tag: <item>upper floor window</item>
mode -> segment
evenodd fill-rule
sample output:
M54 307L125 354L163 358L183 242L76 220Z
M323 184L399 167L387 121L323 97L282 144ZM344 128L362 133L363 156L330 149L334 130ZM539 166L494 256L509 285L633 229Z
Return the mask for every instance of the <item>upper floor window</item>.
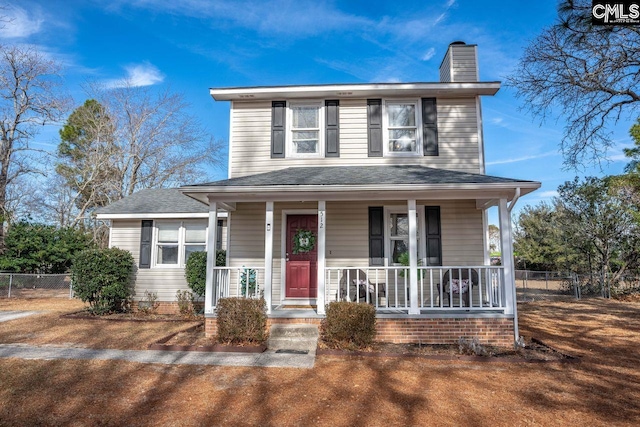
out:
M291 102L289 105L289 117L288 148L287 152L294 157L321 157L323 153L322 148L322 144L323 108L321 102Z
M419 114L419 104L417 100L415 101L386 101L384 105L384 110L383 123L385 127L385 151L387 155L422 155L422 142L419 132L420 125Z

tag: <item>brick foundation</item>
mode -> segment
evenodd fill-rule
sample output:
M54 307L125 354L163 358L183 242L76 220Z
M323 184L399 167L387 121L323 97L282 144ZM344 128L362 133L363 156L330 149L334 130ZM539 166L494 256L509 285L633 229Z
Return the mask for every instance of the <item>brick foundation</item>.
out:
M180 314L178 302L157 301L158 307L154 313L161 314ZM137 312L138 309L138 302L136 301L132 303L132 309ZM203 303L196 303L196 307L198 310L202 308Z
M500 346L512 346L514 341L514 326L513 319L503 318L413 318L409 319L395 318L378 318L376 340L381 342L402 343L447 344L457 344L459 337L473 338L477 337L481 343ZM313 324L320 325L322 319L314 318L268 318L267 323L268 329L274 324ZM217 318L207 318L205 322L205 332L207 337L214 337L217 332Z
M472 338L477 337L480 343L501 346L512 346L514 341L514 324L513 319L503 318L413 318L409 319L393 318L378 318L376 326L377 332L376 340L384 342L401 343L448 344L457 344L459 337Z

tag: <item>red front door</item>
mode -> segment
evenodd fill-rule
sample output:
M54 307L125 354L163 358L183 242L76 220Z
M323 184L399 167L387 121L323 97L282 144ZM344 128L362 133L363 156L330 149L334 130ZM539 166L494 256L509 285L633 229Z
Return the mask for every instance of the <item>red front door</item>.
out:
M291 298L315 298L317 295L317 242L313 245L313 249L308 252L295 254L293 253L294 243L294 238L299 230L309 230L313 232L313 236L317 238L317 215L287 215L287 234L286 251L287 255L286 268L286 297Z

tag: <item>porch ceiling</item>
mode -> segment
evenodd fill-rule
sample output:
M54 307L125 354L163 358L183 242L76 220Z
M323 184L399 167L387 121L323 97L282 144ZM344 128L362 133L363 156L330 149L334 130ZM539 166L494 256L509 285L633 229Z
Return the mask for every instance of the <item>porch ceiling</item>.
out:
M529 193L540 187L540 182L522 180L410 165L404 166L345 166L288 168L271 172L201 184L181 187L183 193L207 204L209 200L232 202L257 201L375 200L442 199L471 199L485 202L503 198L511 200L519 189L520 196Z

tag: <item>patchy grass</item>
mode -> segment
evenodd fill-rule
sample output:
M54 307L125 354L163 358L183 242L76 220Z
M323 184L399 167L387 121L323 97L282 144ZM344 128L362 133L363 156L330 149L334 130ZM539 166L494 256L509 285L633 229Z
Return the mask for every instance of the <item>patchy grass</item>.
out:
M227 367L146 365L115 361L45 361L0 359L0 425L129 425L144 426L167 425L195 426L208 425L270 425L385 426L410 425L539 426L554 425L635 426L640 418L640 345L640 304L598 299L568 302L538 302L520 305L521 333L538 338L567 353L581 356L583 362L575 364L546 363L542 364L479 363L412 359L321 356L312 370Z

